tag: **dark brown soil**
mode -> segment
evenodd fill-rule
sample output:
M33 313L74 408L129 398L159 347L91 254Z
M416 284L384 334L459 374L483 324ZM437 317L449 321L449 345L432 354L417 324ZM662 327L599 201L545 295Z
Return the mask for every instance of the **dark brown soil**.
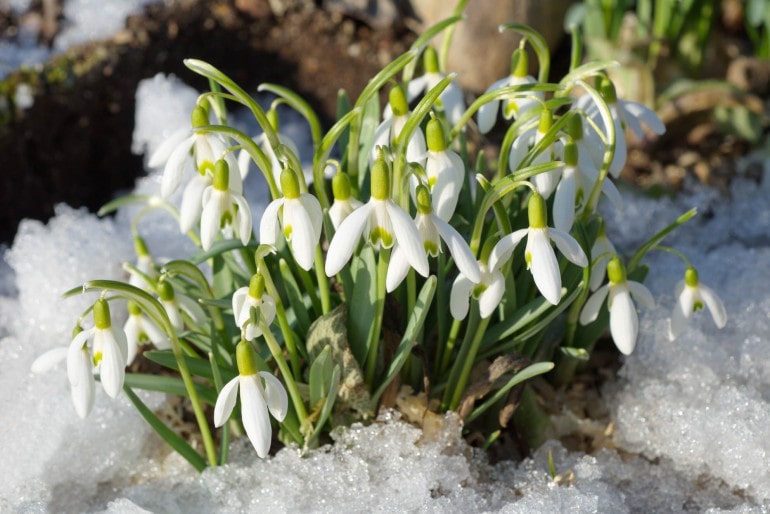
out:
M404 51L414 36L404 29L377 31L354 21L318 9L313 2L293 3L294 9L275 19L265 1L222 0L210 1L181 0L170 6L156 5L148 7L142 15L128 19L125 30L110 41L77 48L47 64L42 71L18 73L7 81L6 89L19 81L31 83L36 91L34 106L26 111L8 111L0 130L0 148L4 171L0 186L0 243L11 241L21 218L48 219L53 213L53 206L60 202L97 209L118 191L131 187L137 175L142 173L142 157L130 153L134 119L134 94L139 81L161 72L175 74L194 87L205 89L205 82L182 65L184 58L193 57L211 62L247 89L263 82L276 82L297 91L308 100L327 125L334 117L338 89L343 88L355 96L382 66Z

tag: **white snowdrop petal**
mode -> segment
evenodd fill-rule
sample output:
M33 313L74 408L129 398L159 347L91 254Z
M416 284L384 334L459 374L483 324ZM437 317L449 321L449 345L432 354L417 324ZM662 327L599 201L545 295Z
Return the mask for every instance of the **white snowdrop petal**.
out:
M374 205L370 202L354 211L345 218L338 228L330 243L326 258L325 269L327 276L334 276L341 270L350 259L352 254L360 239L366 227Z
M150 157L147 164L148 168L156 168L167 162L170 156L177 147L181 145L185 145L184 140L190 140L187 146L188 151L192 142L191 131L187 128L181 128L173 132L167 139L166 138Z
M492 315L499 305L505 290L505 279L499 271L494 271L492 274L492 279L485 290L481 294L478 299L480 314L482 318L486 318Z
M370 165L376 160L378 153L377 147L390 145L390 134L393 121L392 116L384 119L376 129L372 142L372 147L370 151Z
M619 100L623 107L630 115L639 120L649 127L651 131L658 135L663 135L666 131L666 127L655 112L642 104L636 102L621 100ZM638 137L642 138L643 134Z
M563 172L561 181L557 185L554 199L553 208L554 227L565 232L569 232L573 225L575 214L575 202L576 190L574 176L574 168L570 167L566 167Z
M501 100L494 100L483 105L479 108L477 116L479 133L485 134L494 127L497 117L500 101ZM493 83L485 92L486 93L505 87L508 83L510 79L508 76Z
M315 196L308 194L302 194L300 197L300 201L308 215L312 224L313 230L313 237L315 241L315 244L317 244L322 234L323 220L323 211L320 203ZM360 202L358 202L358 203L360 207Z
M118 396L122 389L125 376L125 367L126 363L125 358L118 343L109 330L102 330L95 333L95 338L101 338L102 356L99 366L100 379L104 390L110 397L115 398Z
M257 383L258 378L255 374L250 376L240 376L240 390L242 421L248 437L260 458L265 458L269 451L272 433L269 419L268 408L262 395L262 391Z
M407 98L409 102L410 102L416 98L428 89L428 79L427 74L419 77L414 78L408 83L407 88Z
M481 280L481 272L478 262L473 255L467 243L462 237L456 229L436 215L432 215L432 220L441 237L445 242L460 272L473 282L478 284Z
M387 271L386 280L386 289L389 293L395 290L401 283L407 275L410 268L410 265L402 248L398 245L394 245Z
M260 223L259 234L260 243L275 247L279 229L278 222L278 216L280 207L285 203L283 197L270 202L263 213Z
M280 422L284 419L288 411L288 398L287 393L282 383L273 375L267 372L260 372L259 374L265 382L265 397L268 408L273 417Z
M527 244L526 251L531 272L536 285L541 294L553 305L557 305L561 298L561 278L558 263L551 245L546 229L530 229Z
M234 194L231 196L238 208L236 217L237 227L237 233L239 238L244 246L247 245L251 238L252 234L252 217L250 208L243 196Z
M399 245L403 248L406 258L412 267L422 276L427 277L429 273L429 267L427 257L423 243L416 225L406 212L399 207L391 200L386 200L385 206L393 227L393 233Z
M488 260L489 270L499 269L510 257L515 248L518 244L529 232L529 228L524 228L514 231L514 232L503 237L496 243L491 252Z
M458 275L452 286L450 296L450 312L454 319L460 320L466 317L469 309L470 297L475 284L463 275Z
M613 183L608 176L604 181L602 185L602 191L606 197L617 211L622 212L624 208L624 205L622 197L614 182Z
M524 158L534 143L534 138L537 128L533 127L526 130L515 139L512 144L509 155L508 163L510 172L514 172L517 171Z
M286 199L284 202L284 231L290 230L289 240L292 254L300 267L306 270L310 270L313 266L316 243L314 231L311 219L301 203L298 199Z
M178 294L180 295L176 295L176 300L180 308L186 313L187 313L195 324L203 324L207 318L207 317L201 305L194 299L184 295Z
M71 385L71 398L77 414L80 418L84 419L89 415L93 407L95 395L95 380L91 371L90 361L84 359L83 366L81 370L83 374L83 379L79 381L77 385Z
M431 189L432 202L436 215L445 221L449 221L454 213L462 189L465 176L464 162L455 152L449 150L442 152L429 152L426 164L426 173L429 178L436 179Z
M610 304L610 330L613 340L620 352L626 355L630 355L633 351L635 346L638 333L638 318L636 310L628 290L624 288L615 287L611 293Z
M41 374L49 371L62 361L63 361L67 358L69 351L69 347L58 347L47 351L35 359L32 364L30 370L36 374Z
M609 291L609 284L606 284L600 288L589 297L582 309L579 318L579 323L582 325L586 325L596 320L600 310Z
M674 340L679 336L686 326L688 321L688 317L685 310L683 309L681 301L676 301L672 310L672 313L669 322L668 336L670 341Z
M219 231L222 213L219 207L220 203L219 195L217 191L211 191L212 187L206 189L211 192L207 201L203 208L201 216L200 232L201 246L206 251L210 249Z
M646 286L638 282L627 280L627 286L633 298L647 308L654 308L655 302L653 295Z
M195 227L201 215L203 192L207 187L211 185L211 180L207 177L196 175L188 184L185 188L183 194L180 209L180 228L182 233L186 233Z
M84 346L89 338L93 336L95 329L92 328L81 332L74 337L68 348L67 359L67 369L68 379L71 386L75 386L79 384L85 376L81 368L83 359L88 364L88 373L90 376L92 367L90 363L90 355L88 351ZM82 357L85 353L86 357Z
M193 140L192 136L187 139L174 150L169 157L165 165L161 181L161 197L168 198L176 190L181 182L184 170L184 166Z
M727 324L727 314L723 303L713 290L701 284L699 287L702 299L711 313L713 319L717 327L721 329Z
M239 376L236 376L222 387L217 398L214 411L214 423L216 427L222 426L229 418L236 403L239 384Z
M581 267L584 267L588 266L588 259L579 243L571 236L565 232L555 228L550 228L548 231L549 235L561 253L571 262Z

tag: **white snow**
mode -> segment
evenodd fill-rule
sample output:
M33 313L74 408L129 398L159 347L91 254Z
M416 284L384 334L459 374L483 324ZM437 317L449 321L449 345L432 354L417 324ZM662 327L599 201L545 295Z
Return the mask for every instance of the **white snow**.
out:
M197 474L178 457L158 450L163 447L124 398L112 401L97 388L96 409L86 421L78 419L71 405L63 365L39 377L28 372L32 360L48 349L68 344L73 325L85 304L83 298L60 299L62 292L90 278L120 278L122 262L132 258L129 223L140 207L125 208L115 219L102 219L61 205L48 223L24 221L0 271L0 421L5 430L0 442L0 512L305 512L408 511L431 512L763 512L770 508L770 272L770 172L760 185L742 177L735 180L730 197L694 184L676 199L653 200L631 195L624 213L611 215L610 237L622 248L629 248L694 205L702 214L665 241L685 252L698 269L701 281L720 293L730 316L725 330L717 330L707 312L699 312L679 340L668 342L666 323L673 300L673 287L685 269L671 254L656 252L646 260L654 269L647 281L659 306L641 314L641 336L634 354L625 360L618 380L604 388L616 426L615 450L605 449L594 455L568 451L551 441L524 462L490 464L460 439L449 415L443 435L435 442L420 442L420 431L387 412L379 422L335 432L335 442L301 458L295 448L285 448L266 461L257 459L246 440L233 442L231 465ZM188 122L186 109L195 94L175 79L160 76L142 83L138 92L135 150L152 149L166 133ZM186 254L177 226L161 213L139 223L153 254L170 258ZM136 184L139 193L158 193L157 171ZM254 182L244 186L255 208L266 198ZM549 450L562 479L557 484L548 473ZM158 396L145 396L153 408L161 404Z

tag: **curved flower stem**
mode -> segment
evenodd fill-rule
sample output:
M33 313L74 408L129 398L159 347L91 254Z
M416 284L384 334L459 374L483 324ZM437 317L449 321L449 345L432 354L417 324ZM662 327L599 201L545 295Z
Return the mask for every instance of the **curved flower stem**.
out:
M389 264L391 249L380 248L377 270L377 294L376 313L372 329L369 335L368 350L366 362L365 375L366 383L373 389L376 371L380 337L383 317L386 292L386 281L387 269Z
M287 363L280 346L262 317L260 317L259 326L270 351L277 364L286 383L286 387L300 422L300 426L304 426L307 421L307 412L293 375Z
M454 392L449 407L452 410L456 410L459 405L461 399L468 381L480 344L482 340L491 316L480 320L478 324L472 338L466 354L462 356L464 348L461 351L461 358L456 362L462 363L462 367L460 373L457 383L454 388ZM464 342L464 346L467 341L467 336Z
M288 321L285 310L280 299L280 296L270 274L270 273L261 256L257 267L259 272L264 278L268 293L275 301L276 313L281 331L282 332L291 363L292 377L298 380L301 375L301 370L300 363L294 336Z
M323 252L320 245L316 245L315 264L315 269L318 286L318 291L320 295L322 314L327 314L331 309L331 302L328 278L324 270L324 265Z

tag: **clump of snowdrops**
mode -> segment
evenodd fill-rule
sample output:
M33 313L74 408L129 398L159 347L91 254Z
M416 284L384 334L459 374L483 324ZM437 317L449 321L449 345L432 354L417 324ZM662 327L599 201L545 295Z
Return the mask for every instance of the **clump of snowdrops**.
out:
M660 245L663 237L696 214L688 211L634 252L619 254L607 237L599 203L609 199L609 214L624 203L613 182L626 162L626 130L640 137L665 130L652 110L618 98L604 71L612 63L574 61L571 71L557 83L548 82L549 54L542 37L524 25L501 26L524 34L522 46L513 53L511 72L468 105L452 74L444 73L445 51L438 52L426 43L461 19L455 16L428 30L414 45L375 76L354 102L340 94L338 121L324 133L315 113L301 97L281 86L265 83L259 88L277 98L267 110L214 66L191 58L185 65L210 81L212 91L201 94L191 116L191 128L167 140L150 159L150 166L163 166L160 196L120 198L104 208L105 213L131 202L147 203L132 224L137 260L126 264L128 281L92 280L65 294L97 293L95 303L78 319L69 348L46 353L33 366L40 372L64 354L76 412L85 419L95 402L95 375L109 397L124 394L159 434L197 469L226 462L230 438L246 433L260 458L268 454L276 427L279 440L303 449L314 447L334 426L371 418L408 386L429 399L428 407L439 412L453 410L493 441L508 422L515 403L529 417L538 417L533 393L521 394L522 381L546 373L555 383L567 383L607 328L621 353L631 354L638 338L637 308L654 302L642 282L647 271L641 260L648 251L662 248L682 258L685 271L671 319L672 339L682 330L693 312L706 305L720 327L726 322L723 306L682 253ZM166 209L199 249L187 259L159 262L142 237L142 216L152 209ZM203 456L148 408L136 393L137 388L187 397L201 433ZM313 142L312 170L304 173L294 144L280 133L276 106L284 103L299 112L309 124ZM243 197L243 177L254 165L266 178L272 201L257 221ZM505 129L497 163L469 153L465 135L472 131L486 133L496 126ZM227 108L236 105L248 107L263 131L257 138L227 125ZM125 372L136 358L159 364L165 371L158 374ZM538 79L528 74L527 44L538 57ZM111 322L114 311L128 312L123 327ZM183 187L181 206L170 205L168 197ZM190 161L197 172L188 181L183 171ZM388 90L388 105L380 105L382 90Z

